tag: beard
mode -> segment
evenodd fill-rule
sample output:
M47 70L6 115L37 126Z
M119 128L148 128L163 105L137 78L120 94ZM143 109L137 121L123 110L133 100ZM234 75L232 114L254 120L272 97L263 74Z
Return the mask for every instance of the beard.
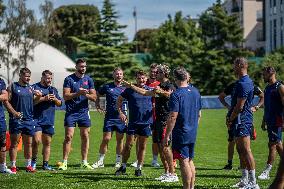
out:
M84 70L78 70L78 73L83 74L85 74L86 71Z

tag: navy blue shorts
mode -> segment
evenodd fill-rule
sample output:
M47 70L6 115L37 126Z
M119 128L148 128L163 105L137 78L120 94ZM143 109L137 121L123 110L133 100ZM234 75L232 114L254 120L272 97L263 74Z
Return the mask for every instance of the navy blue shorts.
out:
M9 122L9 130L10 134L21 134L19 133L26 135L33 136L35 131L35 126L36 124L34 120L24 120L14 119L10 119Z
M282 127L271 126L267 126L267 130L268 134L269 142L273 142L274 143L282 141Z
M151 131L150 125L152 124L137 124L129 123L127 127L127 134L129 135L133 135L146 136L148 136L146 137L151 136L152 132Z
M232 127L233 127L234 137L244 137L251 136L252 130L252 124L233 124Z
M89 111L85 111L87 112L77 113L67 113L65 114L64 125L68 127L76 127L76 123L79 127L89 127L91 126L91 122L90 118Z
M185 158L193 159L194 157L194 149L195 143L185 144L178 144L173 141L172 144L173 158L176 159L187 159Z
M36 125L35 128L35 132L39 132L40 130L43 134L52 135L50 136L54 135L55 132L54 127L55 126L47 125Z
M0 133L5 132L6 132L7 128L6 124L6 120L4 119L2 120L0 120Z
M119 119L105 119L104 122L103 132L110 132L117 131L117 132L122 134L126 132L126 126L124 122L123 122Z

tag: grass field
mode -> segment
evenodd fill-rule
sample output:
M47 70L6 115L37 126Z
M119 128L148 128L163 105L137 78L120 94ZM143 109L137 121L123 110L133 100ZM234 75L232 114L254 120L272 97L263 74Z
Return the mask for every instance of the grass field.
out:
M80 142L78 129L76 129L72 147L73 148L68 161L68 171L43 172L38 166L38 172L34 174L26 173L23 166L24 164L23 152L19 152L17 164L21 169L16 175L0 175L1 188L50 188L54 189L77 188L106 188L104 189L116 188L182 188L181 178L179 183L162 183L154 180L154 178L159 176L163 172L162 168L157 169L150 167L152 157L150 145L151 141L149 139L143 172L143 176L138 178L134 176L134 168L127 167L127 176L116 177L114 174L115 170L113 166L115 158L115 140L111 141L105 161L105 168L98 169L90 171L79 170L80 158ZM239 180L240 173L237 169L238 165L238 159L236 154L234 158L234 169L230 171L221 170L227 160L227 140L226 129L224 122L225 110L203 110L202 118L198 132L195 157L194 161L197 168L196 189L201 188L229 188ZM256 170L258 176L266 164L267 152L267 134L260 129L261 118L263 113L260 109L255 115L254 120L258 135L256 141L252 142L252 148L256 162L257 169ZM99 146L102 136L103 116L91 111L92 125L90 140L89 161L91 164L97 159ZM56 114L56 133L53 138L51 157L50 164L55 165L57 161L62 160L62 145L64 133L63 121L64 119L64 112L58 111ZM258 181L261 188L267 188L272 181L275 174L279 156L271 173L272 178L268 181ZM129 163L135 160L134 148L133 148ZM40 155L37 161L42 162L42 158ZM180 174L179 168L176 173Z

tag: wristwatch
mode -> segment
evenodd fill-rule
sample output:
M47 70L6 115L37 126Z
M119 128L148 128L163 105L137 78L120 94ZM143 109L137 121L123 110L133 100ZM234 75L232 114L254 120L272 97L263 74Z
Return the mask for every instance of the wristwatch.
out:
M255 106L255 109L258 110L260 108L257 104L257 106Z

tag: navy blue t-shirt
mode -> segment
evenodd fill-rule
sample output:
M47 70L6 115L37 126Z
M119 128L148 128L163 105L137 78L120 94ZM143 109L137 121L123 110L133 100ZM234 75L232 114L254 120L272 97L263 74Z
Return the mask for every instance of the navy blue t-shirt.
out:
M73 93L77 93L79 90L79 88L90 89L94 89L94 84L93 79L86 75L82 78L77 77L75 74L75 73L66 77L64 81L63 88L69 88L72 90L69 92ZM68 113L72 113L85 112L89 110L88 105L88 99L86 96L82 95L79 96L70 100L65 101L66 108L66 112Z
M139 94L132 89L131 88L127 88L120 95L128 101L129 115L129 123L132 124L151 124L153 123L152 102L152 97L150 96L144 96L140 94ZM151 88L145 85L143 88L147 90L151 90Z
M177 120L172 132L172 136L173 142L180 144L186 144L195 143L196 139L198 123L199 112L201 109L201 97L199 91L195 87L189 86L187 87L180 87L176 89L176 91L171 94L169 102L170 110L170 112L178 112Z
M105 118L108 119L119 119L119 115L116 104L117 103L117 99L126 88L127 87L122 86L118 86L113 82L112 82L102 86L98 91L99 94L102 95L106 95L106 113ZM124 101L121 108L124 112L126 109L127 103Z
M228 117L230 116L233 111L233 110L237 103L237 98L246 99L242 112L241 111L235 120L233 120L234 125L235 124L243 124L252 125L253 121L253 117L251 109L254 95L254 86L253 82L249 77L248 75L245 75L237 81L236 82L235 86L233 89L231 96L231 108L228 113Z
M28 121L33 120L33 89L31 85L21 86L18 82L14 82L11 86L12 97L11 98L10 103L14 109L14 110L18 112L22 112L23 116L22 120ZM9 115L10 119L12 119L14 118L12 114L10 112Z
M264 115L265 121L268 126L277 127L281 127L282 125L283 119L282 121L283 111L283 107L280 94L279 92L279 88L281 84L278 80L277 82L271 85L266 86L264 93Z
M34 119L36 119L38 125L47 126L52 126L54 125L55 107L55 102L53 101L44 101L39 103L34 106ZM42 94L42 96L45 96L49 94L54 94L57 99L61 100L61 99L56 88L51 86L44 86L39 82L33 85L34 90L39 90Z
M0 102L0 121L1 121L5 120L5 116L4 111L3 104L4 103ZM6 85L3 79L0 79L0 94L2 94L2 91L5 90L6 90Z

